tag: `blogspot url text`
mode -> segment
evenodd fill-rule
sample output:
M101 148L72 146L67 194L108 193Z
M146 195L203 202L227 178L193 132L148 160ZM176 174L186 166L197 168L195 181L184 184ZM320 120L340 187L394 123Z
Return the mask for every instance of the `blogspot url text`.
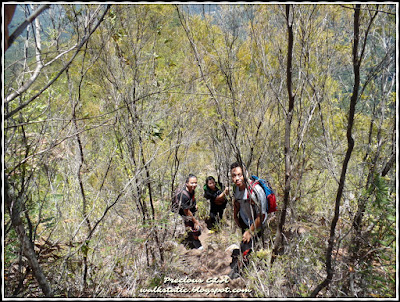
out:
M247 289L239 289L226 287L224 288L209 288L195 287L191 288L181 287L161 287L157 286L157 287L151 289L147 289L143 288L139 290L141 294L194 294L194 293L210 295L211 294L220 294L227 293L232 294L247 293L251 293L251 290Z

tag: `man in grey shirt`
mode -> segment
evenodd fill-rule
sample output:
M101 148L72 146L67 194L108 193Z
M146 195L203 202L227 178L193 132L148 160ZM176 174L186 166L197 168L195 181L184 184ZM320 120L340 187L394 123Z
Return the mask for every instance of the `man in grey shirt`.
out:
M241 253L244 264L247 264L247 256L252 250L254 243L261 235L263 224L265 223L267 216L267 198L262 188L258 183L253 187L251 180L246 180L244 168L238 162L231 164L231 177L234 184L234 199L233 203L234 213L234 218L236 223L242 230L243 235L240 250L238 249L233 250L232 255L232 261L231 266L232 270L229 276L233 279L239 277L239 268L242 264L238 261Z

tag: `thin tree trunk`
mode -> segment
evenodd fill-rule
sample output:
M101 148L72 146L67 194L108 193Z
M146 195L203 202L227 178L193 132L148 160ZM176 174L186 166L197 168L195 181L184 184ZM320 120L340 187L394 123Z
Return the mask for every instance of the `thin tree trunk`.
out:
M5 115L4 120L8 119L27 106L43 93L49 87L66 71L80 51L84 44L86 43L97 28L100 25L108 11L111 5L111 4L107 5L105 10L97 23L93 28L88 35L85 35L80 43L76 46L75 51L71 58L63 67L57 74L54 78L49 81L43 88L28 100L23 103L13 110ZM23 92L20 88L17 93L15 92L6 97L5 102L6 103L10 102L16 98L21 94L28 88L26 88Z
M20 202L18 198L14 199L10 196L7 175L4 175L4 194L5 204L9 211L11 219L12 224L16 231L18 235L22 248L23 255L27 258L29 266L34 276L38 282L40 287L42 291L46 297L52 297L53 295L51 287L39 263L34 250L32 243L26 234L20 214L20 210L21 206Z
M290 200L291 180L291 157L290 136L293 114L295 97L293 93L292 82L292 62L294 38L292 25L294 21L290 17L290 10L291 4L286 4L286 16L288 35L287 69L286 71L287 75L287 87L289 103L286 119L285 132L285 145L284 149L285 155L285 185L283 205L278 226L271 260L271 264L273 264L278 254L282 252L283 244L283 227L285 223L287 208Z
M146 175L147 182L147 186L149 191L149 200L152 212L152 229L151 231L159 251L160 257L161 262L164 263L164 250L162 245L159 240L159 235L156 226L156 221L154 205L153 203L152 190L150 179L150 173L148 165L146 164L144 151L142 139L139 133L139 141L141 153L142 162Z
M354 146L354 140L352 136L352 130L354 122L355 109L358 98L358 94L360 85L360 65L361 61L358 55L359 35L360 7L357 3L354 14L354 30L353 53L354 86L350 104L346 137L347 135L348 146L344 161L343 163L341 175L335 203L335 211L330 230L330 236L328 242L328 246L326 254L326 269L327 275L324 281L317 286L310 295L310 297L316 297L320 291L331 283L335 269L332 266L332 253L335 242L335 230L339 217L340 203L344 188L348 165Z
M176 5L176 9L178 14L181 25L185 32L190 44L194 54L198 67L200 76L204 82L209 92L211 99L214 101L217 112L221 117L224 116L221 107L220 102L218 98L215 90L207 79L205 70L202 65L204 60L201 57L198 51L192 34L188 26L185 18L178 5ZM233 110L233 118L235 125L232 129L232 136L230 133L227 126L223 122L221 125L224 135L229 142L234 152L236 157L241 164L242 162L240 152L237 142L238 128L237 116L236 115L235 106L232 106ZM235 100L234 92L233 87L230 86L229 88L232 94L233 100ZM227 80L230 77L226 76ZM229 80L228 85L229 87Z

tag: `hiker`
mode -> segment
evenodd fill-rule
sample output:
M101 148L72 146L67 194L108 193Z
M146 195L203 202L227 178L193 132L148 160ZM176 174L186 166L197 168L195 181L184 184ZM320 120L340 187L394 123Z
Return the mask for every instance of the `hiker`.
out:
M195 190L197 186L197 178L194 174L190 174L186 180L184 190L189 194L185 194L182 192L177 196L181 201L181 205L179 211L179 213L182 217L184 221L185 227L188 231L187 244L189 248L199 249L203 248L199 238L201 234L201 230L199 222L194 216L194 215L197 210L197 206L195 198Z
M248 177L245 168L237 162L236 162L231 165L231 177L234 185L233 198L234 217L236 224L242 229L242 239L240 249L234 249L232 252L232 261L231 266L232 270L229 276L232 280L240 276L240 268L244 265L248 264L248 256L254 248L254 244L262 237L263 225L265 223L267 216L267 198L262 187L258 184L254 185L254 189L250 189L249 185L251 181Z
M222 183L216 183L214 177L210 176L206 178L206 182L204 186L204 198L210 201L210 217L207 221L207 226L210 230L216 226L218 222L222 219L224 210L225 210L227 203L227 196L229 191L229 187L223 188Z

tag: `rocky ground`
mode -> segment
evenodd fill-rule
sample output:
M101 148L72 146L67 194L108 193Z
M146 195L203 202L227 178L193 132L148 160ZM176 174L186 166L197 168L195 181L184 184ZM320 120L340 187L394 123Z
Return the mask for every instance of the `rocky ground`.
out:
M248 298L252 297L251 290L246 289L244 280L240 277L233 280L227 277L231 270L230 265L232 259L230 254L235 245L228 241L225 236L226 230L222 233L208 230L204 222L202 225L202 233L199 238L203 245L203 249L188 249L181 243L177 244L175 251L176 256L174 265L175 271L169 275L164 277L162 285L153 288L143 296L150 297L181 298Z

